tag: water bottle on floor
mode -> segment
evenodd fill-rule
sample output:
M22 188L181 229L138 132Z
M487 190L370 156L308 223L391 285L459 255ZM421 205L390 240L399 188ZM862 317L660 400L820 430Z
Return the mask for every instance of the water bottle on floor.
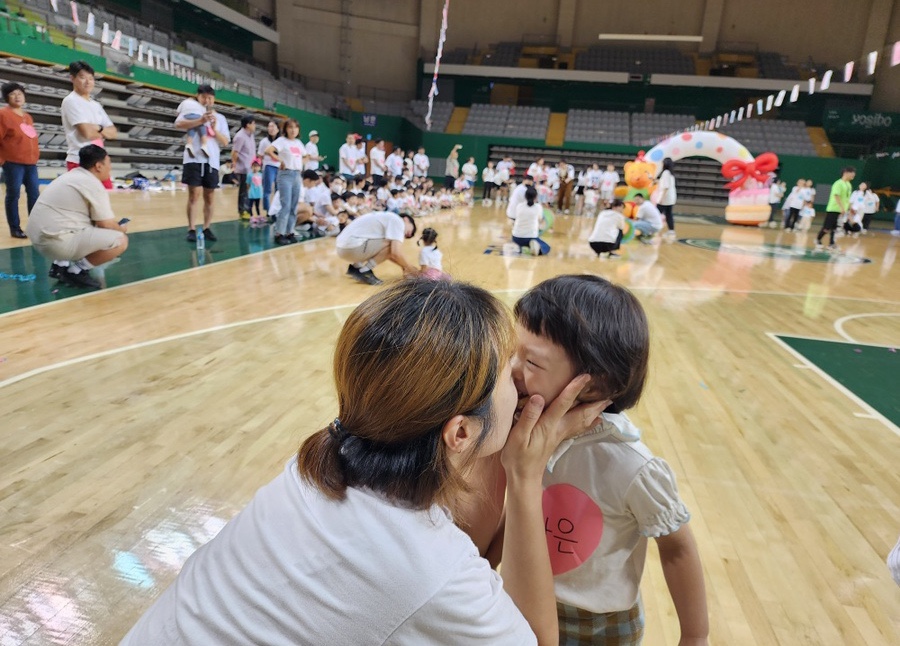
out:
M201 228L196 228L196 248L198 252L205 250L205 241L204 230Z

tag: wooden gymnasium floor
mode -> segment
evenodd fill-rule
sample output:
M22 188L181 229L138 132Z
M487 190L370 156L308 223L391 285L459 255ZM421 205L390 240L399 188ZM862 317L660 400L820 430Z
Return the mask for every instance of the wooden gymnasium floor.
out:
M186 557L219 530L281 468L304 436L328 423L335 414L330 368L333 342L349 310L376 289L347 280L330 239L320 239L0 315L0 644L113 644L175 576ZM422 219L438 230L446 268L458 278L484 285L509 304L537 281L563 272L594 272L634 289L649 314L653 337L651 378L645 397L633 413L650 447L673 465L692 516L707 578L712 645L900 644L900 593L884 564L900 532L900 433L897 427L773 337L773 333L847 341L859 359L900 345L900 266L894 262L900 241L882 232L843 245L871 264L810 262L811 258L754 256L763 243L791 245L792 235L681 220L679 237L711 240L712 250L680 243L646 246L631 242L620 261L597 260L584 244L592 221L561 216L548 240L555 250L546 258L508 257L484 251L502 243L508 227L500 209L479 207ZM183 193L172 195L113 195L116 211L133 217L132 232L171 228L171 246L183 245ZM675 644L679 628L652 546L643 586L648 622L646 645ZM219 214L231 213L234 193L217 196ZM896 372L872 388L897 390ZM392 265L376 272L388 281L400 277Z

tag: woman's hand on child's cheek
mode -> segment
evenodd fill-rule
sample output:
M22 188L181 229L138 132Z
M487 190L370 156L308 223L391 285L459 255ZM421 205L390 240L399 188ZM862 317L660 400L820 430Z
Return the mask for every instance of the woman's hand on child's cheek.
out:
M582 405L570 410L580 392L586 387L590 380L589 375L580 375L567 385L552 403L545 407L543 398L538 395L530 397L511 431L500 458L511 481L517 478L541 478L547 461L562 440L575 433L575 428L591 428L584 423L595 418L603 408L602 402Z

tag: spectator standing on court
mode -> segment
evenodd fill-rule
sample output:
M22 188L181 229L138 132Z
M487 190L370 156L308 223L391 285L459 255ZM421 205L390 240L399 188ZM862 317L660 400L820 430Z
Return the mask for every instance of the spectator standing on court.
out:
M315 130L311 130L309 134L309 139L305 146L307 155L307 159L304 170L309 170L318 171L320 162L324 160L325 156L320 155L318 146L319 138L319 133Z
M837 247L834 238L839 218L850 211L850 196L852 192L851 182L855 177L856 169L852 167L844 167L842 171L841 178L835 181L832 186L826 210L826 215L821 229L816 238L815 250L822 250L823 246L821 242L827 232L830 236L829 250L836 251Z
M198 118L192 119L180 114L176 117L175 127L185 131L205 125L212 127L215 135L209 138L204 151L191 155L185 150L183 160L183 183L188 186L187 216L188 226L187 242L196 242L195 219L195 212L202 199L203 207L203 231L205 239L211 241L218 240L210 228L213 216L214 192L219 185L219 174L221 147L230 143L230 134L226 118L214 110L215 90L208 84L198 85L196 99L207 111Z
M255 131L256 125L254 118L249 115L245 115L240 120L241 127L235 135L232 142L232 152L231 157L233 169L239 188L237 202L238 215L243 219L250 219L247 178L256 153Z
M557 210L568 214L571 206L571 197L575 180L575 170L573 166L569 164L564 160L561 160L558 165L558 170L559 184L557 198Z
M353 133L348 133L346 137L346 142L339 148L339 172L349 183L355 176L355 170L357 163L356 135Z
M455 181L459 176L460 166L458 156L458 150L462 148L461 144L456 144L451 151L446 159L445 176L445 180L444 187L451 191L454 189Z
M414 167L413 172L413 176L423 178L427 177L430 166L430 159L425 153L425 147L419 147L418 152L414 155L413 160Z
M263 208L269 216L270 200L280 164L280 160L274 158L266 154L266 151L280 135L280 128L278 123L274 120L270 120L267 125L266 132L260 141L257 150L257 155L261 161L263 170L262 195L263 193Z
M79 165L51 182L39 197L31 213L27 226L27 233L35 249L43 256L56 262L50 275L69 285L97 289L101 284L89 275L89 269L110 261L119 256L127 249L128 241L124 226L118 223L111 207L109 195L103 184L110 177L111 163L108 153L100 146L90 144L79 149Z
M100 103L90 96L95 86L95 71L86 61L74 61L68 66L73 89L63 100L61 106L61 117L68 147L66 159L67 169L71 170L79 165L79 151L84 145L91 144L105 147L104 141L117 138L118 131ZM111 177L107 177L103 186L110 191L113 187Z
M24 87L18 83L4 83L0 89L0 93L8 105L0 110L0 156L6 185L5 212L10 234L13 238L23 239L27 237L22 229L19 214L19 203L20 189L24 183L26 191L28 212L30 213L39 195L37 164L39 157L38 137L32 117L24 110L25 100Z

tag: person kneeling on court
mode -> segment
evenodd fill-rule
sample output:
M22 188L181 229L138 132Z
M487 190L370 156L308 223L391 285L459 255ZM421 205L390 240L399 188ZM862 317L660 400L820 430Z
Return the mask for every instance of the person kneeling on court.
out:
M119 224L113 212L104 182L110 179L111 163L109 155L102 147L91 144L79 149L79 166L53 180L40 195L29 217L26 232L36 250L45 257L55 262L50 275L72 286L100 289L100 283L89 275L88 271L95 266L108 262L121 255L129 247L125 227Z
M654 204L648 200L646 200L642 194L638 193L633 197L634 203L637 208L635 219L633 225L640 242L650 245L650 240L662 230L663 222L662 214Z
M608 209L604 209L598 214L594 229L588 239L590 247L599 257L605 253L609 259L619 258L619 254L615 252L620 248L625 226L624 209L624 203L619 199L614 199Z
M337 255L350 263L346 274L362 283L377 285L383 282L373 274L372 269L385 260L389 260L400 266L405 275L414 275L418 273L416 268L406 260L402 252L402 243L404 239L412 238L416 232L416 225L412 216L382 211L367 214L349 222L336 238Z

